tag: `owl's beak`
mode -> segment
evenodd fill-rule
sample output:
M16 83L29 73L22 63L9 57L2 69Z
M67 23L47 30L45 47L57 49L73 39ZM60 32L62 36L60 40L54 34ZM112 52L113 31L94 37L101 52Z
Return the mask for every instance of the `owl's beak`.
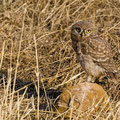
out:
M82 31L80 35L82 36L80 37L84 37L85 35L84 31Z

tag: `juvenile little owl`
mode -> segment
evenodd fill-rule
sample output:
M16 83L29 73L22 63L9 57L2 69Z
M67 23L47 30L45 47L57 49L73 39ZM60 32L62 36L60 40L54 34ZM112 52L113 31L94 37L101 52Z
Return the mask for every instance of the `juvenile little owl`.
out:
M92 81L100 78L101 76L106 74L108 76L114 81L112 82L116 82L116 78L115 75L117 72L117 70L113 59L113 55L110 46L110 44L105 40L99 36L97 35L96 30L93 23L89 20L82 20L84 21L79 21L73 24L72 26L71 33L72 45L77 55L77 57L83 69L86 71L87 75L87 81Z

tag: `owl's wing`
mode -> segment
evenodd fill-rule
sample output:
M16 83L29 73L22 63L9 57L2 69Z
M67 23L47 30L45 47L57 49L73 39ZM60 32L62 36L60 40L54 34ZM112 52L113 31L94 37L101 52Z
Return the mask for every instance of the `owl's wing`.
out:
M84 42L82 46L81 44L81 50L83 50L83 52L81 53L88 55L90 55L94 62L95 63L100 66L106 70L110 72L116 72L116 67L114 63L113 56L111 49L108 42L101 38L102 37L96 36L98 37L91 37L85 40L87 41L84 41L88 44L84 44ZM84 48L85 47L87 48Z

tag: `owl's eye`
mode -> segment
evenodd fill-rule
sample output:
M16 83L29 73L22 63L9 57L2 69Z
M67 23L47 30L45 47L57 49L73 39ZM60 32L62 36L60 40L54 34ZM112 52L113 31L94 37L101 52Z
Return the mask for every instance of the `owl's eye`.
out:
M86 29L86 33L90 33L92 31L88 29L87 31Z
M78 33L82 32L81 31L81 28L77 27L78 28L75 28Z

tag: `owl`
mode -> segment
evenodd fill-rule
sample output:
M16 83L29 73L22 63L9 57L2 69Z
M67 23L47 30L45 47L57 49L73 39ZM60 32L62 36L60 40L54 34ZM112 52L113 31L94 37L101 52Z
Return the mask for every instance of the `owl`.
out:
M86 71L87 75L87 81L93 81L97 80L102 76L106 75L110 78L116 83L117 82L116 78L117 68L115 64L113 59L113 55L111 50L110 45L107 41L102 38L103 37L98 36L96 31L97 31L92 21L88 20L82 20L77 22L72 25L71 32L72 45L76 53L78 61L80 62L82 68Z

